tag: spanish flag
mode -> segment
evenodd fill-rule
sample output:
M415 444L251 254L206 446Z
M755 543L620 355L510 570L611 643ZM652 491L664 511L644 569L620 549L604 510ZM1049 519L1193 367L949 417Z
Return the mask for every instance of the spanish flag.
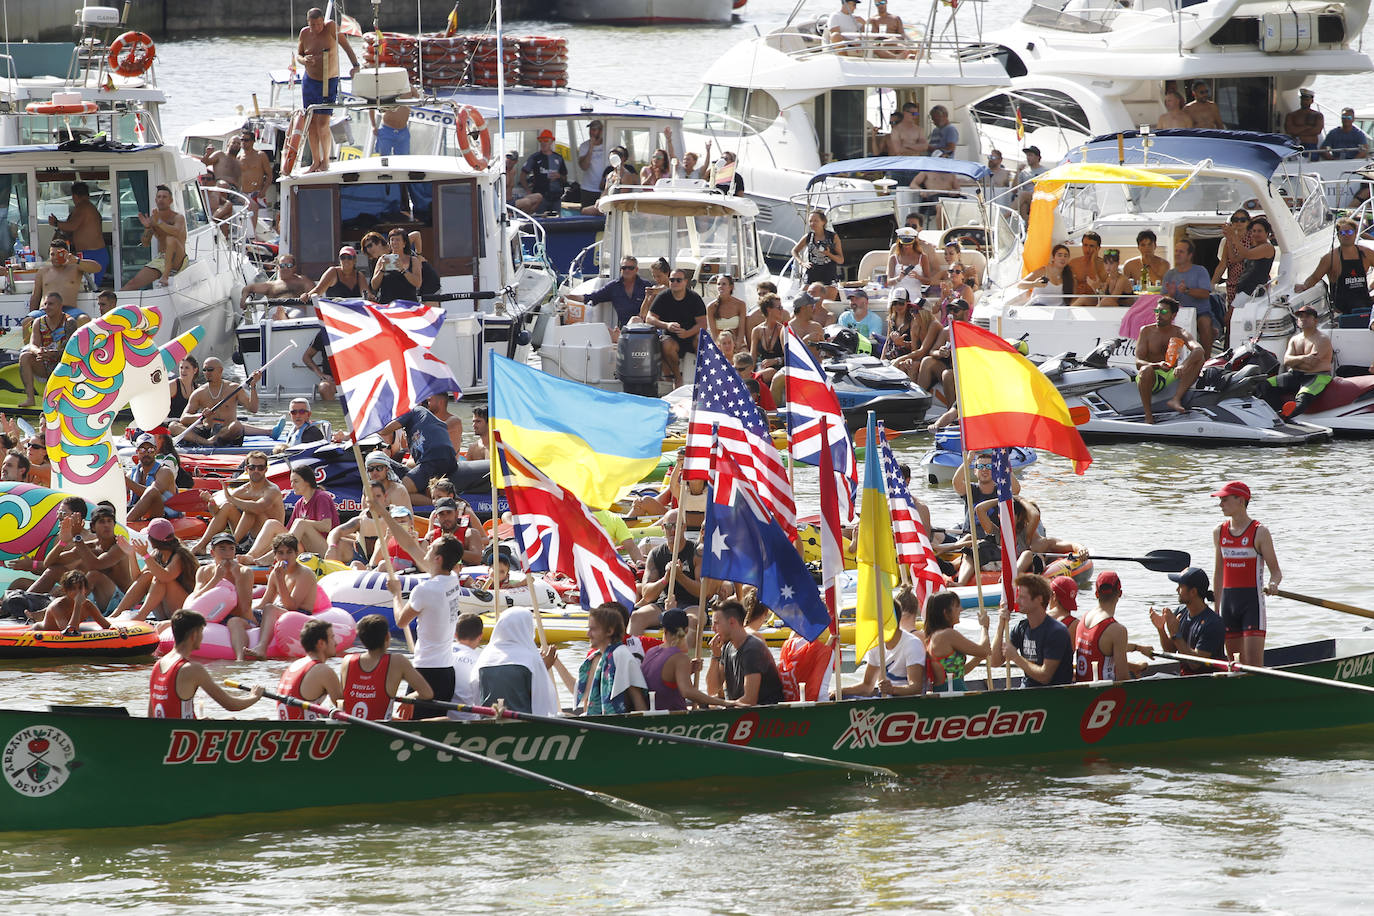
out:
M897 622L893 613L892 593L898 570L893 526L878 448L867 448L866 452L856 554L858 575L855 648L856 658L861 659L878 642L880 627L884 641L896 634ZM876 414L872 410L868 414L867 442L876 442Z
M643 479L659 462L670 412L666 401L601 390L544 373L492 352L489 368L489 426L505 442L592 508L606 508L614 502L620 490ZM500 478L494 448L491 452L493 479Z
M1075 472L1082 475L1092 460L1061 395L1045 375L1006 340L975 325L958 321L952 323L952 351L958 388L964 449L970 452L983 449L1022 446L1048 450L1073 461Z
M1014 111L1016 135L1018 142L1023 142L1025 138L1025 129L1018 103L1014 105Z
M459 3L455 2L455 4L447 19L444 37L452 37L457 34L459 26Z

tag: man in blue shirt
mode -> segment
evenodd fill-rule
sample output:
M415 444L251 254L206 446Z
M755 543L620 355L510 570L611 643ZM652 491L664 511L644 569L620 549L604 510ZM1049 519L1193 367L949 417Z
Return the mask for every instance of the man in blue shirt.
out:
M403 479L407 491L413 494L427 493L430 480L439 477L455 478L457 469L457 456L446 424L425 407L417 406L386 425L379 433L385 441L394 442L395 433L403 428L406 434L410 456L413 466Z
M1212 597L1207 574L1199 567L1190 567L1180 573L1169 574L1169 578L1177 583L1177 592L1181 605L1173 612L1150 609L1150 618L1158 633L1161 647L1166 651L1214 659L1225 659L1225 627L1223 621L1205 602ZM1180 667L1185 674L1205 673L1216 669L1204 663L1183 662Z
M1019 667L1023 672L1021 687L1044 687L1071 683L1073 674L1072 649L1066 625L1048 615L1047 608L1054 592L1044 576L1028 573L1015 577L1018 607L1026 616L1011 629L1009 639L1003 639L1010 620L1010 608L1001 608L997 637L990 658L991 665L996 668L1006 661Z
M848 301L850 307L839 317L839 322L843 327L855 330L866 340L872 343L880 339L884 329L883 317L869 310L869 297L867 291L862 288L857 288L850 293Z
M1363 131L1354 126L1354 109L1347 107L1342 110L1340 126L1328 132L1321 145L1323 157L1327 159L1341 159L1366 158L1369 154L1369 138Z
M1181 307L1193 307L1196 311L1196 323L1199 341L1202 345L1204 354L1210 354L1219 329L1213 318L1210 301L1212 289L1210 273L1204 267L1194 264L1195 246L1191 240L1181 239L1174 247L1174 266L1165 272L1161 282L1162 294L1177 299Z
M569 294L565 297L571 301L591 304L610 303L616 311L616 328L623 327L627 322L640 314L649 285L638 274L637 259L632 256L627 256L622 259L620 267L620 276L587 295Z
M950 121L947 109L942 105L937 105L932 108L930 113L932 122L934 126L929 135L930 154L934 156L953 157L959 141L959 135L957 129Z

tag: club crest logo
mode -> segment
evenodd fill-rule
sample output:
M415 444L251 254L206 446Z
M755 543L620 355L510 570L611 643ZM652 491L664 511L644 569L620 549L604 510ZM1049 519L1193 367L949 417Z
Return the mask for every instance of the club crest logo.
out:
M17 793L29 797L42 797L57 791L70 776L75 747L68 735L59 729L42 726L31 726L16 733L5 747L0 762L6 780Z

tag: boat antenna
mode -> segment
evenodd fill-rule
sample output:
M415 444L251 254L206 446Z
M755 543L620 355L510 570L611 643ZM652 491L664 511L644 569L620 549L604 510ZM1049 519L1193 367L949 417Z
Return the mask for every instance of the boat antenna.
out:
M798 0L791 12L788 16L784 24L784 28L789 27L792 23L807 1L808 0Z

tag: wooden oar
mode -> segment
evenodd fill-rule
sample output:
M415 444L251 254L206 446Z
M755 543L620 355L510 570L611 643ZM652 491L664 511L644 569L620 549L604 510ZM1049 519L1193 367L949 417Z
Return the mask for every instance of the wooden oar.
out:
M297 345L297 341L288 341L287 345L278 353L251 374L242 382L235 385L230 392L213 405L200 413L196 421L188 426L185 430L173 439L173 444L178 445L192 430L195 426L204 421L206 417L212 414L231 399L236 397L242 388L255 378L259 377L273 363L285 355L293 351Z
M1345 603L1306 595L1278 588L1275 593L1279 596L1325 608L1366 618L1374 619L1374 611Z
M564 719L489 707L434 701L424 702L441 708L487 716L534 722L580 730L599 731L631 737L729 750L820 766L857 771L896 779L900 775L889 768L850 762L796 752L792 752L738 745L681 735L661 733L591 721L579 718ZM406 697L394 697L397 702L415 704L416 700Z
M564 781L413 733L354 716L342 711L264 690L262 695L281 703L311 711L319 716L367 728L409 742L419 744L473 762L484 764L517 776L565 790L639 818L672 825L673 820L669 815L643 805L604 793L576 786ZM225 680L228 687L246 691L251 689L234 680Z
M1192 565L1190 554L1185 551L1166 549L1152 550L1143 556L1111 556L1091 555L1089 559L1122 562L1137 562L1154 572L1178 572ZM1071 554L1043 554L1048 557L1061 557L1072 556Z
M1196 664L1200 663L1223 669L1298 681L1366 693L1374 693L1374 687L1340 681L1276 669L1190 655L1155 649L1154 654L1163 657Z

